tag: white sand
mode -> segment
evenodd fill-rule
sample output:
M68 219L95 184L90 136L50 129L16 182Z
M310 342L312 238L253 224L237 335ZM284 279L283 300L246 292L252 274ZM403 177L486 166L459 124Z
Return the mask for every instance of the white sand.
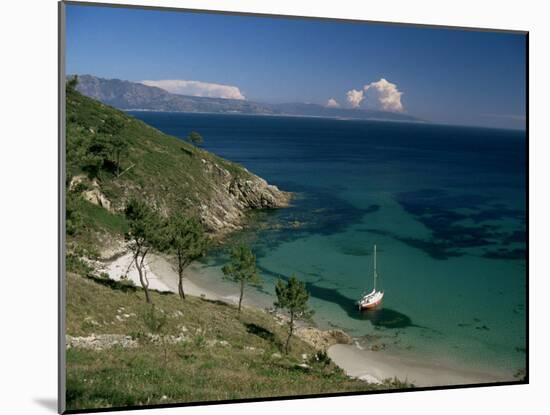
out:
M111 279L118 281L126 277L130 280L133 281L136 286L141 286L137 270L133 261L133 257L131 253L127 253L104 265L100 270L107 273ZM150 259L145 261L145 270L149 284L149 288L153 290L164 291L170 291L166 284L151 270L151 257Z
M165 258L154 254L153 253L149 259L149 265L152 271L163 284L169 288L166 290L176 293L178 292L178 285L179 277L177 273L177 268ZM189 274L187 270L184 276L183 283L184 293L193 296L201 297L213 300L221 300L220 296L216 293L210 290L206 289L195 284L187 278L184 278Z
M419 387L496 382L514 380L511 375L504 373L495 373L482 370L462 368L450 362L433 361L429 362L416 360L409 356L391 354L386 351L359 350L355 345L344 345L338 344L331 346L328 350L329 357L350 376L356 377L368 381L382 382L384 379L397 377L401 381L407 381Z
M359 378L371 383L381 383L384 379L396 377L401 380L410 382L419 387L493 382L513 380L510 374L504 373L497 374L479 369L466 369L450 362L426 361L419 361L410 356L392 354L387 351L360 350L357 346L336 344L328 349L329 357L350 376ZM216 286L205 288L207 279L205 274L209 271L194 263L185 272L183 283L185 293L189 295L236 304L238 300L238 290L236 285L215 278ZM167 258L150 253L146 259L146 270L151 290L178 292L178 275L175 267ZM127 253L101 267L101 271L106 272L113 280L119 280L125 275L138 286L141 286L131 253ZM266 301L272 302L272 298L264 299L265 294L246 295L244 304L261 308ZM205 283L198 285L197 280Z
M154 254L148 254L145 260L145 269L147 277L149 281L149 290L166 291L178 293L178 282L179 278L175 266L165 257ZM134 283L137 287L141 287L138 273L131 253L127 253L112 261L102 265L99 270L108 274L110 278L117 281L125 276ZM212 300L218 300L236 304L238 301L238 295L229 295L197 285L187 277L193 276L194 268L190 267L185 273L183 281L184 291L188 295L200 297Z

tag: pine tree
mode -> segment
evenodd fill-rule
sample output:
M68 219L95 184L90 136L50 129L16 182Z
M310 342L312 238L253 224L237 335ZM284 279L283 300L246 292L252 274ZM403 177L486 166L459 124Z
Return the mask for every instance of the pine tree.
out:
M240 284L240 293L238 307L238 313L240 316L242 300L244 295L245 285L261 285L261 280L257 271L256 261L256 257L248 246L242 244L232 248L230 256L230 263L226 265L222 268L225 277Z
M152 303L149 291L149 282L147 275L145 264L145 258L152 248L160 245L161 224L159 219L155 213L143 202L132 198L128 203L125 210L125 215L128 222L129 230L125 237L130 243L129 245L133 255L133 260L139 275L140 283L144 290L147 303Z
M288 354L290 347L290 341L294 331L296 318L308 318L312 313L307 304L309 298L309 294L304 283L300 281L293 275L285 282L279 279L276 284L276 291L277 301L274 303L275 307L288 311L290 318L288 324L288 336L285 345L285 353Z
M191 143L198 146L199 144L200 146L203 142L204 141L202 136L197 132L196 131L192 131L187 137L187 140Z
M170 249L175 252L178 263L178 274L179 278L178 289L179 294L182 300L186 298L183 288L183 274L188 265L194 260L202 256L206 250L208 240L201 224L196 218L186 218L182 215L175 215L169 220L168 231L168 242Z

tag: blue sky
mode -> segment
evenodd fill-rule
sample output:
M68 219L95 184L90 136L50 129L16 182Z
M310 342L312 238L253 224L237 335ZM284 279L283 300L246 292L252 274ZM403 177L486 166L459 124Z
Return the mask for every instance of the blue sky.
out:
M199 89L210 83L234 86L245 99L266 102L312 102L325 105L331 97L342 107L354 106L399 111L439 123L523 129L525 113L525 36L517 34L481 32L376 24L179 12L67 5L67 73L92 74L101 77L132 80L182 80L203 82L195 85ZM347 100L347 92L353 90L361 95L360 104ZM386 88L382 88L381 78L387 80Z

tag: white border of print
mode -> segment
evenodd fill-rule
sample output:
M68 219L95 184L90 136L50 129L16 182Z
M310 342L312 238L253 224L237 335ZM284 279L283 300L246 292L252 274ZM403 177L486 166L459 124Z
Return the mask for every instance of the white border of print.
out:
M2 343L3 413L54 413L56 406L57 364L57 188L57 0L7 1L3 6L0 28L2 46L2 147L0 167L2 251ZM547 187L550 172L546 158L550 155L546 100L549 90L546 74L550 73L550 56L545 51L550 43L550 34L544 2L526 2L499 0L448 2L426 0L388 0L381 2L290 0L265 0L261 2L250 0L138 0L119 1L113 3L205 9L444 25L499 28L530 31L530 236L530 317L530 385L316 399L312 399L139 411L144 414L187 413L213 415L223 410L227 415L298 413L375 412L387 413L458 414L487 412L503 414L538 413L536 408L545 404L549 381L547 313L549 308L544 298L550 287L545 258L545 235L550 233L548 216L550 196Z

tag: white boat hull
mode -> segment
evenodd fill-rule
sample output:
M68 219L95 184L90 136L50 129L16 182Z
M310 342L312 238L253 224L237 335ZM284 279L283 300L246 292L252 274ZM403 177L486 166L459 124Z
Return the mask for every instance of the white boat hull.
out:
M383 292L373 290L372 292L366 295L360 300L358 302L358 306L360 310L373 309L379 306L382 302L384 294Z

